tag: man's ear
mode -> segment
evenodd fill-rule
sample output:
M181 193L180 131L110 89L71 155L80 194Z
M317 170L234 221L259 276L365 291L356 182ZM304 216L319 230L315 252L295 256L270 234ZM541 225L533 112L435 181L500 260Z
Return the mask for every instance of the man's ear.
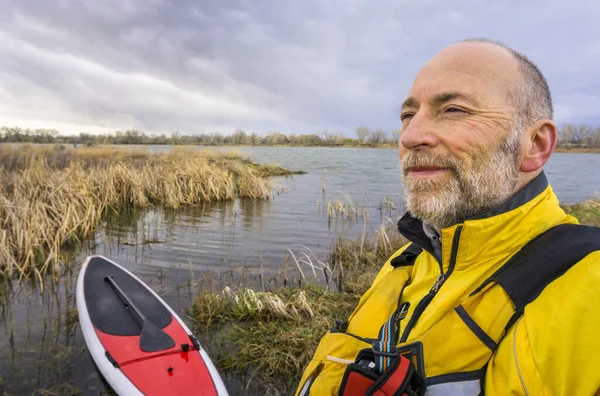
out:
M521 161L520 171L525 172L532 172L541 169L549 159L556 145L557 139L557 133L556 126L552 120L539 120L526 131L522 144Z

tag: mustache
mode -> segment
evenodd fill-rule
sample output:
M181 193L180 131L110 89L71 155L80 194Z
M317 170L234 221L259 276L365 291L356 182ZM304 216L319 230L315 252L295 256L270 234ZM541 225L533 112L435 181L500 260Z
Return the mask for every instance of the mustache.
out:
M414 152L409 152L402 158L400 165L405 176L410 168L419 167L432 167L445 168L455 172L459 169L461 164L455 158L439 156L430 154L418 154Z

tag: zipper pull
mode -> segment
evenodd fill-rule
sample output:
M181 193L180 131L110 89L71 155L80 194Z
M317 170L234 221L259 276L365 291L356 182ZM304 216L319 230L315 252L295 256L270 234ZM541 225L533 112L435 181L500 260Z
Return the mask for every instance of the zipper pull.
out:
M410 304L409 302L405 302L400 306L397 318L398 321L400 321L406 317L410 306Z
M445 278L445 277L443 273L439 275L431 289L430 292L431 295L435 295L437 292L442 283L444 282Z

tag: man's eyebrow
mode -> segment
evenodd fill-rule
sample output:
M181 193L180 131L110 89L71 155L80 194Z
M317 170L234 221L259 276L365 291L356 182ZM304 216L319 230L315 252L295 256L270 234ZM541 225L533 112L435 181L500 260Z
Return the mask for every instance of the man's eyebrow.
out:
M432 106L435 107L439 106L447 102L457 99L467 102L475 106L478 106L478 103L475 98L471 95L463 92L457 91L450 91L448 92L444 92L437 94L429 101ZM414 97L408 97L403 103L400 110L404 110L406 108L418 108L419 104L418 100Z
M408 97L403 103L401 107L401 110L404 110L406 108L418 108L419 106L418 101L413 97Z
M430 100L430 104L434 107L439 106L447 102L457 99L470 103L472 105L477 106L478 104L475 98L471 95L463 92L457 91L451 91L449 92L444 92L437 94Z

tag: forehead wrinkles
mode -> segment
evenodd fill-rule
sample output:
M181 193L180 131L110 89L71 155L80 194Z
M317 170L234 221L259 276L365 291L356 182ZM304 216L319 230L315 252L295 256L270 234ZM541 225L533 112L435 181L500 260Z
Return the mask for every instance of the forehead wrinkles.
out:
M482 108L502 108L511 104L511 99L514 95L516 88L514 82L509 80L496 78L488 74L482 75L475 75L462 71L446 69L442 71L428 70L424 70L416 77L408 95L409 98L414 98L418 105L422 105L428 102L438 94L446 92L461 92L472 97Z
M521 77L517 60L505 50L487 46L475 45L455 45L444 50L426 63L417 75L411 88L409 96L413 96L421 103L441 91L462 91L473 95L482 106L503 107L510 101L510 93L514 91L519 84Z

